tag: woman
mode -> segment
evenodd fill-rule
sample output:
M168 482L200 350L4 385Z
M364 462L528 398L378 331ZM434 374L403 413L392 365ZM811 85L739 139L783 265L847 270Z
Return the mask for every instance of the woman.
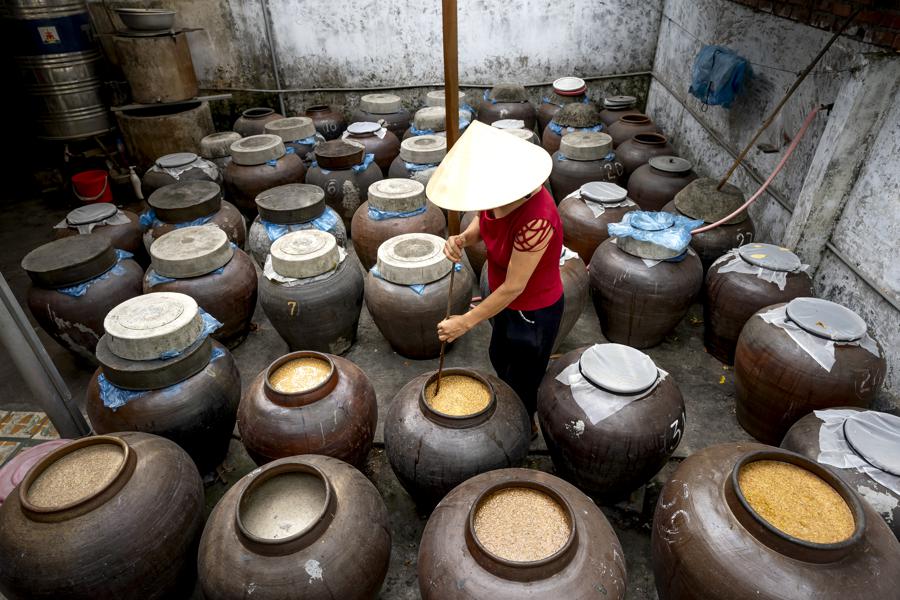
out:
M488 280L491 293L479 306L461 315L455 315L437 324L440 340L454 341L484 320L495 317L489 353L491 362L499 377L514 389L532 416L536 410L537 389L544 375L561 320L564 303L559 264L563 235L561 223L553 198L542 185L552 166L549 155L537 146L496 129L473 122L435 172L428 186L428 196L437 206L466 204L467 210L480 209L478 215L464 232L448 239L444 251L449 260L460 261L465 247L484 240L487 250ZM521 194L523 185L529 185L527 194ZM459 197L465 198L465 202L452 202Z

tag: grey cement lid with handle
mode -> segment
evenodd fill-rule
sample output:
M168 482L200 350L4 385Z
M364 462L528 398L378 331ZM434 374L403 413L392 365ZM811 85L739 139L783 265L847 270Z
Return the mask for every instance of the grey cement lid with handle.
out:
M762 267L771 271L786 272L797 272L802 266L799 257L788 249L771 244L761 243L751 243L738 247L738 254L743 260L752 265Z
M203 329L203 324L196 301L185 294L166 292L155 292L132 298L114 307L103 320L110 353L123 359L136 361L157 359L165 352L181 352L196 342Z
M416 164L433 164L438 163L445 157L447 150L447 144L446 137L434 135L423 135L421 136L413 136L402 141L399 155L402 160Z
M292 183L271 188L259 194L255 199L260 219L277 224L292 224L308 222L318 217L325 212L326 206L324 189L310 184Z
M630 395L639 393L648 389L656 382L659 374L656 365L648 355L634 348L624 345L611 343L593 345L584 352L579 360L579 371L592 384L605 390L618 394Z
M110 203L101 202L83 205L69 212L66 217L66 222L71 226L86 225L99 222L114 216L118 210L116 206Z
M404 178L389 178L372 183L368 190L368 201L370 205L381 211L402 212L410 212L424 207L426 202L425 187L421 182Z
M612 137L605 133L599 132L578 131L563 135L560 141L559 152L568 159L580 161L587 161L600 160L607 156L612 149Z
M270 134L260 134L251 136L235 141L231 146L231 154L232 160L235 164L245 166L253 166L262 165L271 160L278 160L286 154L284 144L279 136Z
M804 330L819 337L839 342L850 342L860 340L867 332L867 326L864 320L853 311L839 304L818 298L802 297L790 301L786 307L786 316L794 323Z
M603 100L603 103L606 108L627 108L635 105L637 101L636 97L624 95L609 96Z
M863 411L849 417L844 421L843 428L845 438L853 451L864 460L876 468L895 476L900 477L900 417L875 411Z
M340 261L340 254L335 237L329 233L316 229L309 229L286 234L274 242L271 247L271 253L272 267L276 273L284 277L297 278L304 278L313 277L327 272L336 268Z
M359 106L362 111L375 114L389 114L397 112L402 109L402 100L399 96L392 94L368 94L361 97Z
M676 156L656 156L649 159L648 163L653 168L664 172L677 174L682 173L686 173L692 170L693 166L691 162L683 158Z
M409 233L394 237L382 243L377 252L377 268L382 278L390 282L401 285L427 284L442 278L450 272L452 264L443 254L444 239L434 235L425 233Z
M165 234L154 241L150 248L152 268L160 275L176 279L201 276L225 266L232 258L235 251L224 232L213 224L180 228Z
M106 237L91 234L61 238L42 245L28 253L21 262L22 267L37 286L50 289L56 289L71 286L88 281L106 272L117 263L117 254Z

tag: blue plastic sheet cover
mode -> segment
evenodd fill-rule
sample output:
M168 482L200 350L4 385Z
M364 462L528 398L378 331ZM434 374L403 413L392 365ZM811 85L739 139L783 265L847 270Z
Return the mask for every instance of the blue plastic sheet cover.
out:
M378 221L386 220L396 218L407 218L425 213L427 209L427 204L415 210L405 212L395 211L384 211L374 207L370 204L368 208L368 214L371 219Z
M178 223L170 224L165 223L158 219L153 208L150 208L139 216L139 222L142 229L146 230L165 225L171 225L177 228L205 225L211 221L215 214L209 215L191 220Z
M124 275L126 271L120 264L122 260L133 258L133 254L120 249L116 249L117 261L114 266L102 274L90 280L76 285L63 288L59 288L55 291L74 297L82 297L94 283L105 280L111 277Z
M279 224L270 222L260 218L260 222L264 227L270 241L274 242L288 233L315 228L327 232L334 234L334 230L340 221L340 217L334 209L327 205L322 214L310 221L302 223L290 224Z
M611 237L626 237L655 244L680 253L686 251L691 241L691 231L703 225L704 220L696 220L666 212L633 211L625 214L621 222L607 224L608 232Z

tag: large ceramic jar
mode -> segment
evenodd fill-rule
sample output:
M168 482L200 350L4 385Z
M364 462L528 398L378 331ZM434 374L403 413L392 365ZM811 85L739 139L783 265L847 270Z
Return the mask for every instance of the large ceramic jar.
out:
M244 110L235 122L232 129L242 137L248 137L263 134L265 131L265 124L271 121L284 118L284 117L273 109L266 107L256 107Z
M343 462L326 456L305 455L290 457L271 463L244 476L217 503L205 527L199 548L198 573L204 598L211 600L242 600L246 598L273 600L295 597L310 600L369 600L376 597L388 570L391 548L391 534L387 509L376 488L363 474Z
M661 600L798 600L805 599L842 600L850 596L873 598L894 598L900 582L900 545L878 514L829 469L793 453L754 443L730 443L699 450L683 461L661 492L654 516L652 534L652 558L657 591ZM840 512L846 515L842 529L824 528L814 508L826 501L844 504ZM792 511L808 516L816 539L829 540L819 543L796 537L778 528L770 519L785 519L784 527L800 533L793 527L799 519L790 519ZM742 476L745 468L758 462L787 476L775 481L771 475L762 481L772 484L765 490L748 475ZM821 499L795 493L796 488L812 479ZM753 508L762 505L770 493L775 507ZM752 485L750 499L743 485Z
M564 135L559 145L559 150L553 154L553 163L549 179L554 198L557 204L588 182L607 182L618 184L623 180L624 169L612 151L611 139L606 133L581 131Z
M177 229L158 238L150 248L151 266L144 275L143 292L175 292L185 294L196 300L200 307L221 322L222 326L212 335L215 339L231 349L242 343L249 332L257 297L257 277L253 262L246 253L231 244L222 230L210 225L203 225Z
M409 127L411 122L411 114L403 105L401 97L393 94L381 93L362 95L358 108L352 113L351 122L375 122L381 124L400 139Z
M208 181L185 181L162 187L153 192L147 200L150 209L140 217L148 228L143 237L145 247L148 251L153 242L164 234L182 227L210 224L222 229L227 235L229 240L239 247L243 247L247 237L247 230L244 218L234 205L222 199L221 187L216 183Z
M304 454L320 454L340 459L361 469L372 446L378 417L378 412L374 388L362 370L349 360L333 355L310 351L299 351L280 357L256 377L242 397L238 414L238 426L244 446L255 462L261 465L277 459Z
M869 407L877 395L886 374L886 359L879 343L868 334L866 322L854 312L838 304L817 298L797 298L787 303L763 308L747 321L739 337L735 354L736 413L738 421L745 430L760 441L777 444L796 421L812 411L842 406Z
M316 131L313 121L307 117L290 117L271 121L265 124L265 133L278 136L282 141L286 150L290 149L302 159L305 165L309 166L314 158L313 152L320 142L325 141L324 137Z
M59 239L38 247L23 258L21 265L31 280L27 295L28 306L37 323L59 344L78 356L96 364L94 355L98 341L103 334L103 320L107 312L119 303L141 294L141 281L143 270L128 254L113 248L107 238L88 234Z
M97 358L101 365L90 380L85 397L86 411L94 432L104 434L119 431L138 431L155 434L173 440L191 456L201 473L209 473L225 460L235 423L240 394L240 378L234 358L222 345L208 338L209 331L217 324L207 315L203 315L194 299L182 294L166 293L151 293L124 302L109 312L104 322L106 333L98 343Z
M682 396L675 382L664 372L659 370L649 356L629 346L607 343L573 350L552 363L539 389L537 404L540 425L557 474L594 496L612 500L620 499L647 482L664 466L681 441L685 427L685 410Z
M602 512L593 501L574 486L554 476L532 469L500 469L473 477L450 492L431 515L425 528L419 548L417 568L420 592L424 600L512 600L526 598L587 598L599 596L612 600L625 598L626 578L625 558L617 537Z
M687 312L694 298L702 287L703 277L702 266L695 252L690 247L680 253L649 242L643 242L627 237L614 237L606 240L596 250L589 266L592 299L603 333L607 340L639 348L648 348L659 344L678 324ZM626 213L626 219L641 212ZM631 226L639 229L637 222Z
M424 185L429 182L431 176L445 156L447 151L446 137L435 135L421 135L402 140L398 157L392 162L388 172L389 178L406 178L418 181Z
M0 469L0 506L23 480L32 467L48 454L61 446L69 443L71 439L54 439L26 448L22 448L6 461Z
M608 126L608 132L613 139L614 148L632 138L636 135L642 133L655 133L660 132L658 128L647 115L641 114L625 114Z
M676 194L697 178L691 163L683 158L672 156L658 156L649 159L648 163L637 168L628 179L627 189L629 197L640 206L641 210L648 211L660 211L675 198Z
M423 184L415 180L394 178L378 181L372 184L368 191L368 200L359 207L353 217L354 250L366 271L376 264L378 247L390 238L407 233L421 232L441 237L447 236L447 224L443 212L435 205L427 201Z
M620 95L604 98L603 103L603 108L600 112L601 121L605 126L609 127L623 116L628 115L639 115L644 114L636 108L637 104L637 98L633 96Z
M215 163L200 157L196 154L189 152L180 152L159 157L155 162L144 174L141 181L141 189L143 197L147 198L156 190L164 186L183 181L210 181L220 184L222 180L222 175Z
M541 144L548 153L553 154L560 149L560 142L563 136L577 132L599 132L604 129L599 117L599 113L593 104L573 103L565 106L557 113L543 131L541 139Z
M347 231L351 234L351 221L357 208L367 200L367 193L371 184L382 179L382 173L372 154L367 154L364 145L355 142L344 140L334 140L319 145L315 151L316 160L307 173L306 183L318 186L324 190L326 203L340 215Z
M485 90L484 99L477 107L477 120L490 125L497 121L509 119L516 120L523 120L525 129L534 130L536 119L536 112L534 107L528 100L528 96L524 86L517 84L496 84L489 92Z
M0 509L0 590L8 598L69 598L73 599L114 598L128 600L181 598L190 596L195 584L197 542L203 525L203 488L199 474L187 454L171 441L150 434L127 432L114 435L79 438L53 451L36 464Z
M566 196L559 204L559 213L563 227L565 246L578 253L585 264L589 264L597 247L609 237L607 224L620 222L626 213L638 209L637 205L627 197L627 193L625 189L613 183L595 181L583 184L580 188Z
M292 350L312 350L338 354L347 352L355 340L363 301L364 279L358 260L338 246L335 237L316 228L287 234L273 243L270 256L264 266L259 285L260 304L272 325Z
M262 134L240 139L231 146L232 159L225 169L224 180L226 195L247 217L252 218L256 215L255 199L260 193L277 186L293 183L303 183L307 172L301 157L294 152L288 152L278 135Z
M619 145L616 149L616 154L625 169L625 178L629 177L636 169L645 164L652 158L658 156L670 156L675 154L673 147L668 143L668 139L660 133L651 132L637 134Z
M727 183L720 191L716 189L717 181L706 178L700 178L694 180L675 195L675 199L664 206L662 210L701 220L708 224L715 223L739 209L744 202L744 194L736 187ZM743 211L713 229L692 235L691 245L700 256L705 272L720 257L731 249L753 242L755 234L755 226L748 212Z
M797 453L831 468L850 488L854 490L878 512L899 540L900 538L900 469L896 463L900 453L900 417L886 413L864 410L853 407L839 408L815 411L802 418L792 426L782 441L781 447Z
M542 134L549 123L564 105L575 103L589 103L586 94L587 88L584 80L574 77L563 77L554 81L550 95L542 99L542 103L537 109L536 114L538 133Z
M253 222L248 233L248 249L259 266L264 266L272 244L281 237L291 232L312 229L316 229L327 232L334 236L339 246L346 247L347 234L343 222L335 210L325 203L325 193L321 188L308 184L288 184L272 188L261 193L255 199L258 215Z
M383 175L387 176L390 167L394 159L398 157L400 149L400 139L389 130L377 123L371 122L354 122L348 126L342 137L360 143L366 148L365 153L373 155L376 163L382 171Z
M474 273L481 273L487 258L487 252L485 243L480 239L477 243L466 247L465 252ZM474 219L480 213L472 211L463 213L460 222L460 232L465 231Z
M442 373L443 394L434 395L437 374L433 371L417 377L403 387L392 400L384 425L384 440L386 453L397 478L410 495L422 506L433 507L452 489L475 475L496 469L521 466L527 455L530 444L531 429L529 417L521 401L512 388L495 376L469 369L447 368ZM453 386L467 387L466 396L457 396ZM441 396L450 394L448 398L456 401L445 402Z
M713 263L705 279L704 318L704 342L708 353L727 365L733 364L736 345L742 328L753 314L767 306L790 301L797 297L812 296L812 281L798 257L787 249L769 244L751 243L732 250Z
M464 265L454 266L443 255L444 240L431 234L411 233L392 238L379 247L376 266L366 275L365 290L366 306L379 330L396 352L408 358L419 359L435 358L440 354L441 343L437 335L437 324L445 317L449 300L451 314L463 314L468 308L472 298L473 275Z
M216 165L222 174L227 165L230 161L231 153L230 147L235 141L240 140L242 136L236 132L231 131L212 133L202 138L200 142L200 156Z
M142 234L138 215L128 210L118 209L115 205L108 203L95 203L85 205L70 211L64 220L54 226L54 236L58 239L66 237L89 234L107 239L112 247L132 253L140 262L145 263L147 255L142 243Z
M327 140L334 140L339 138L346 128L347 124L344 118L342 109L338 106L328 105L315 105L307 108L303 116L311 118L315 126L316 131Z
M446 108L443 106L427 106L417 111L414 116L412 124L403 137L403 139L408 139L415 136L428 135L435 135L446 136ZM459 133L462 134L471 121L473 115L468 111L460 108L459 113Z

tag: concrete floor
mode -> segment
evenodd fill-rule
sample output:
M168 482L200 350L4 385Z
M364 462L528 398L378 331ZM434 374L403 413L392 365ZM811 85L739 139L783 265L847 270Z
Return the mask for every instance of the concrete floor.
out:
M628 571L628 599L656 599L650 560L650 523L660 487L681 460L698 449L721 442L750 439L735 422L733 372L706 353L702 344L702 312L696 304L673 334L663 344L646 352L676 380L685 400L687 415L686 433L672 460L644 489L637 491L629 502L603 508L618 535L625 552ZM417 545L428 515L420 514L393 474L382 449L382 426L379 422L375 447L368 461L366 473L380 491L390 511L393 531L393 549L390 568L380 598L394 600L419 598L416 580ZM52 226L63 219L69 208L40 200L8 204L0 214L0 236L6 248L0 259L0 269L20 302L24 301L28 279L18 264L28 251L52 238ZM421 361L406 360L393 352L364 309L357 342L346 355L366 372L376 388L380 414L384 414L394 394L407 382L424 371L437 369L437 360ZM288 350L260 309L256 309L254 332L234 351L244 387L273 360ZM457 343L447 355L447 366L465 366L490 371L487 349L491 326L482 324ZM80 362L39 330L39 335L80 407L92 367ZM18 374L0 350L0 410L39 410ZM229 486L255 467L235 435L224 469L224 479L207 485L207 510L211 508ZM590 305L561 347L561 352L604 340ZM550 472L554 471L540 436L534 443L526 466Z

